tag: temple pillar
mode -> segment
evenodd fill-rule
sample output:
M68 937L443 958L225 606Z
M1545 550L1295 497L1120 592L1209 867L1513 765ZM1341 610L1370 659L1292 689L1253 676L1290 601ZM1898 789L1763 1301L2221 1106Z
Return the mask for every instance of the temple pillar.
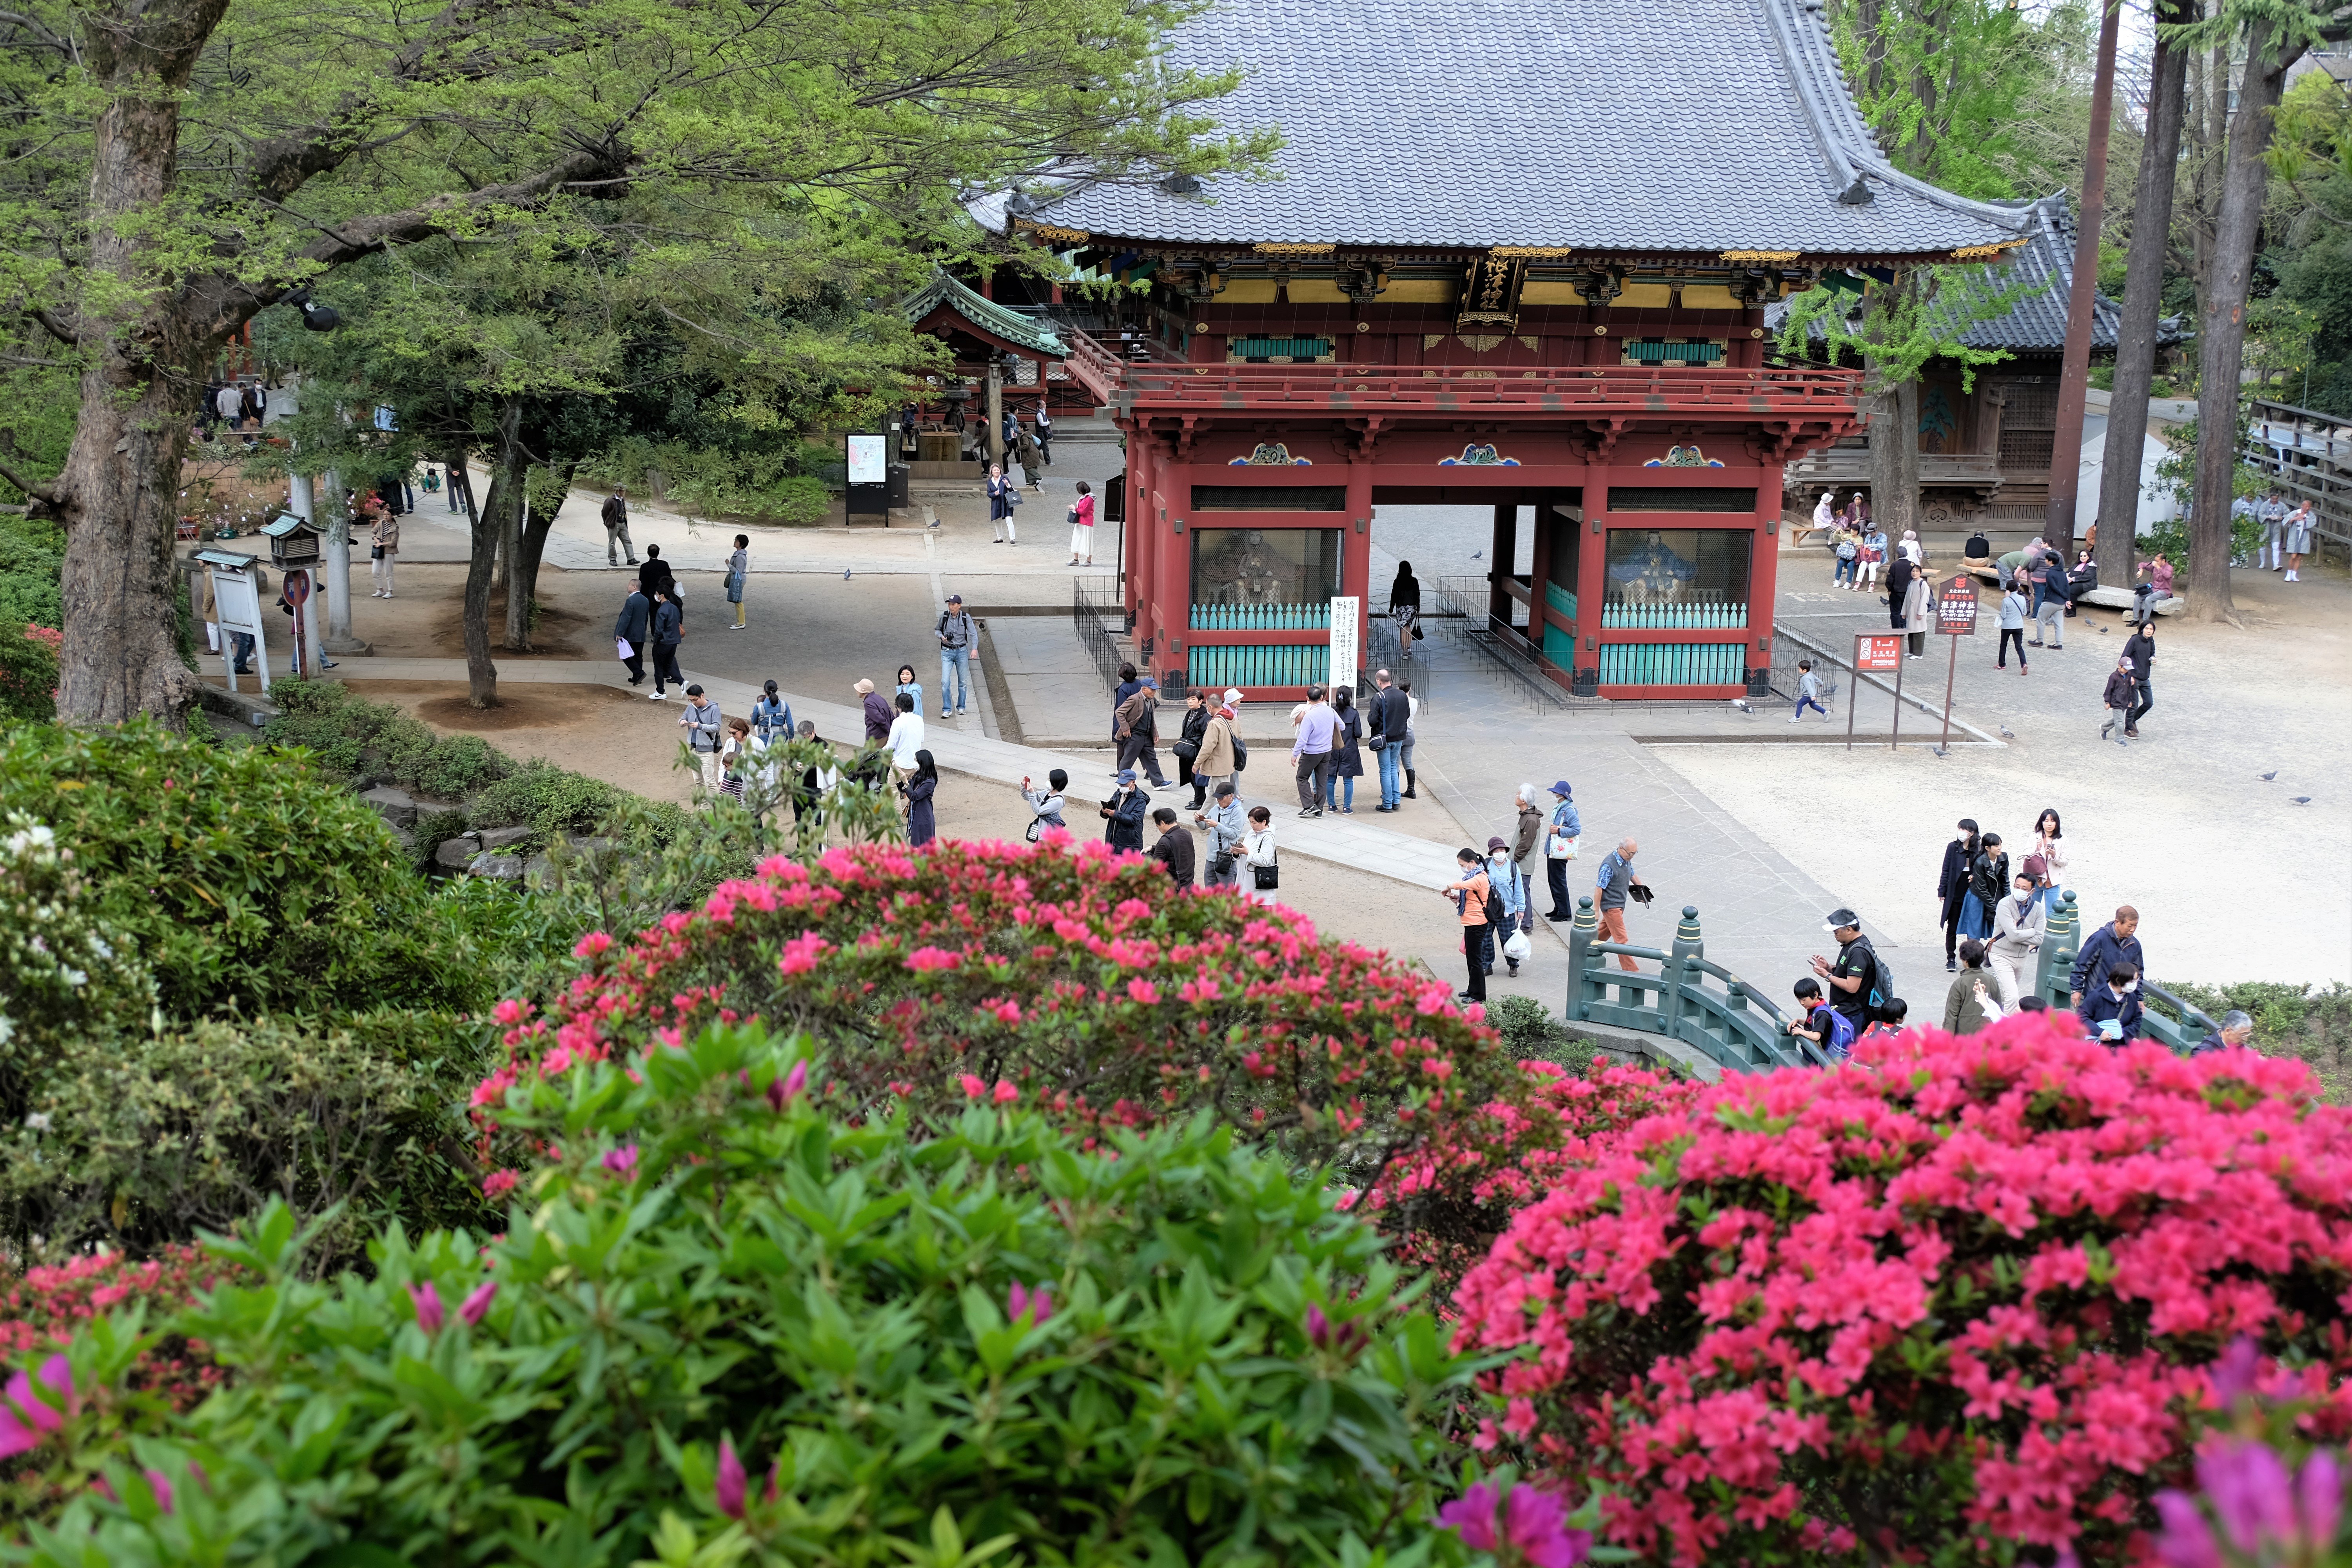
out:
M1577 640L1574 668L1597 668L1599 662L1597 640L1601 626L1608 580L1606 574L1606 514L1608 507L1607 468L1598 463L1588 468L1582 492L1583 521L1579 537L1580 551Z
M1513 625L1512 602L1506 584L1513 574L1518 508L1515 504L1494 506L1492 543L1488 553L1490 591L1488 610L1491 625L1507 629Z
M1155 464L1157 541L1150 592L1153 649L1151 668L1163 673L1185 662L1172 650L1187 644L1191 587L1190 465L1181 463Z
M1784 470L1782 463L1768 463L1759 470L1757 530L1752 549L1748 620L1747 669L1769 668L1776 599L1780 511Z
M1131 428L1129 442L1129 494L1125 497L1122 551L1124 567L1123 599L1131 630L1144 619L1143 605L1151 573L1153 542L1158 533L1153 512L1157 465L1153 460L1152 443L1147 430Z
M1344 513L1348 521L1341 541L1342 561L1341 595L1353 596L1357 602L1356 642L1360 666L1369 664L1370 567L1372 507L1371 499L1373 464L1367 456L1351 458L1348 470Z

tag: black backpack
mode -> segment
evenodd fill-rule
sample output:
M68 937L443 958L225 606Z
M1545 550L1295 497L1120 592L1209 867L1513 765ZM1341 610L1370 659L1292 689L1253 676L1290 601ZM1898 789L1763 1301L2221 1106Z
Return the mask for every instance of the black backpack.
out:
M1492 869L1487 872L1488 887L1484 897L1483 910L1487 924L1491 927L1500 928L1506 921L1506 911L1502 901L1494 888Z
M1862 995L1866 1016L1874 1023L1893 1023L1898 1021L1891 1006L1898 998L1890 967L1873 947L1867 949L1870 963Z

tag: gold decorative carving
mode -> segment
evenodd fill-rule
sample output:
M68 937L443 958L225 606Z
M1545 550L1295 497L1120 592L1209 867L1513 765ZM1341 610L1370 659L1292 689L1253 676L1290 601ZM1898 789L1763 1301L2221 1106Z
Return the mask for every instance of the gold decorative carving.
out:
M1468 263L1465 289L1456 315L1456 328L1488 324L1508 329L1516 326L1526 268L1526 261L1490 254Z
M1422 337L1422 347L1426 350L1446 341L1447 334L1440 333L1424 333Z
M1783 263L1795 260L1801 253L1795 250L1726 250L1720 253L1720 259L1728 262L1759 263Z
M1314 256L1328 255L1336 250L1336 244L1321 243L1265 242L1255 245L1253 248L1257 254L1275 256Z
M1483 353L1489 352L1507 340L1503 334L1463 334L1459 340L1475 353Z
M1490 256L1505 258L1533 259L1567 258L1575 254L1573 247L1495 247L1489 252Z
M1541 350L1541 338L1534 334L1517 334L1517 342L1532 352L1540 353Z
M1490 370L1467 369L1455 373L1465 378L1473 378L1494 379L1497 378L1497 373Z
M1030 234L1041 239L1076 245L1087 243L1092 237L1089 231L1036 223L1026 219L1015 219L1015 226L1017 230Z
M2021 246L2025 242L2020 238L1984 246L1958 247L1950 252L1950 260L1960 261L1991 259L2009 250Z

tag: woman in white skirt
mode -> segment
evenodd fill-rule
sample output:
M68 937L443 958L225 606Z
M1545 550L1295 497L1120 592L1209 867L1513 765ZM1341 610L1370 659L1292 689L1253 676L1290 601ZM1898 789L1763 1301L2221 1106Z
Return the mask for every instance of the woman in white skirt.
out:
M1087 481L1079 481L1076 485L1077 499L1067 513L1071 527L1071 565L1092 564L1094 526L1097 514L1097 503Z
M1241 842L1243 877L1241 889L1246 899L1271 906L1277 901L1277 889L1260 887L1259 869L1274 869L1277 864L1275 835L1269 808L1260 805L1248 812L1249 830Z

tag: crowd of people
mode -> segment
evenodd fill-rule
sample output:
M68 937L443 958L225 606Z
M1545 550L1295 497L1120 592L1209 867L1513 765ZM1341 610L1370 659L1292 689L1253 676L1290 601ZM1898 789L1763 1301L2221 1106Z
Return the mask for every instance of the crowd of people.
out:
M2307 497L2289 508L2281 491L2273 488L2263 498L2241 497L2232 501L2231 517L2253 519L2263 531L2253 563L2259 569L2281 572L2284 582L2297 583L2304 558L2312 552L2318 521L2313 501Z

